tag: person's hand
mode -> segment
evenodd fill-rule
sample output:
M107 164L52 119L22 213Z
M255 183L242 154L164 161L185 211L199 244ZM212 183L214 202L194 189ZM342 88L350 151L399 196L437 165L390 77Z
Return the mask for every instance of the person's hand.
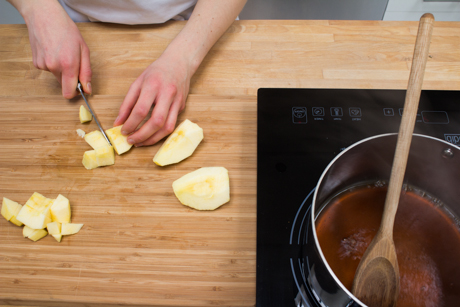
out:
M235 19L247 0L229 0L225 1L205 0L198 0L190 18L184 27L168 46L159 59L152 63L131 86L120 108L119 114L113 125L118 126L122 124L122 134L128 135L128 142L137 146L145 146L154 144L169 134L174 130L178 114L184 109L192 75L194 74L210 49L218 39L228 28ZM149 119L148 117L152 106L154 106Z
M173 56L165 52L162 56L146 68L146 69L135 81L130 87L128 92L120 108L119 114L114 123L114 127L123 124L122 129L122 134L128 135L128 142L137 146L145 146L154 144L169 134L174 130L178 114L185 108L185 102L188 94L192 73L186 60L181 61L178 57ZM147 119L140 129L136 131L139 126L146 119ZM148 117L152 106L154 106L149 119Z
M29 38L31 46L34 66L39 69L51 72L61 84L63 96L68 99L75 97L77 94L77 84L79 79L86 93L91 93L91 78L92 74L90 64L90 52L76 25L70 18L60 4L56 1L35 0L33 1L22 1L20 11L23 15L28 27Z

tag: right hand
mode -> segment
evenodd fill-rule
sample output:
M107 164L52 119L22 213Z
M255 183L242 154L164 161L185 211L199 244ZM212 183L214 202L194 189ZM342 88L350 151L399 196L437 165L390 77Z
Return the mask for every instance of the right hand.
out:
M22 2L21 12L27 24L29 36L33 57L33 63L36 68L51 72L61 84L62 88L62 95L67 99L71 99L77 95L77 84L79 79L85 92L91 95L91 80L92 74L90 64L90 53L88 48L76 25L67 14L58 1L35 0Z

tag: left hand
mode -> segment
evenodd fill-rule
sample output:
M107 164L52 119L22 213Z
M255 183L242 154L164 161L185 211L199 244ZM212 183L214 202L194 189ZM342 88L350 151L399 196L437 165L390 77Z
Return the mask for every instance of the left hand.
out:
M128 142L137 146L145 146L154 144L169 134L174 130L178 114L185 108L185 103L189 90L191 76L193 75L187 61L178 59L164 52L163 55L145 69L145 70L135 81L130 87L128 92L120 108L119 114L114 123L114 127L123 124L122 131L122 135L128 135ZM151 115L139 130L135 131L139 126L148 116L153 105L154 105Z

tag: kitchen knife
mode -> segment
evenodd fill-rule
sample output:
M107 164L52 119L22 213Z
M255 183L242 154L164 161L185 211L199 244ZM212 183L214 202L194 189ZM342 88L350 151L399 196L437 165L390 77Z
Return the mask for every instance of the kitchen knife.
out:
M95 121L103 135L109 144L112 145L105 133L105 132L98 120L96 116L88 102L86 98L82 89L81 84L79 81L77 87L81 94L90 112L95 120Z

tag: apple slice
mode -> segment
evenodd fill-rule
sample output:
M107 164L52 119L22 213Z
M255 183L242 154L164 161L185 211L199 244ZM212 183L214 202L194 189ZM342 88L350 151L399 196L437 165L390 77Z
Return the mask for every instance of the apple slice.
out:
M23 229L23 236L26 238L34 232L35 232L35 229L33 229L27 226L24 226Z
M100 148L101 147L110 146L109 144L103 135L99 130L96 130L89 133L84 136L85 141L94 149Z
M112 146L106 146L95 149L96 155L96 162L98 166L102 166L113 165L115 162L114 151Z
M50 206L51 217L53 221L53 222L66 223L70 222L71 218L71 212L69 200L65 197L63 195L59 194L57 198L54 201L51 207ZM54 233L49 232L53 235Z
M34 232L29 235L28 236L29 239L35 242L36 241L37 241L44 237L48 234L46 230L42 229L37 229L39 230L34 230Z
M66 223L62 223L61 228L61 235L70 235L78 233L84 224Z
M183 122L182 122L166 140L162 145L154 157L153 162L159 166L163 166L179 162L192 155L196 148L203 139L203 129L196 124L187 119Z
M228 202L230 198L229 178L227 169L223 167L204 167L185 175L172 183L173 189L176 196L182 204L198 210L213 210Z
M127 141L127 136L122 135L121 133L121 129L122 125L119 126L115 127L114 127L105 131L111 143L118 155L120 155L130 150L133 145L129 144Z
M9 221L18 226L22 226L24 224L23 223L17 220L16 217L22 208L22 205L9 199L4 197L3 199L1 211L1 215L8 221Z
M80 122L83 123L88 122L92 120L92 115L82 104L80 107L79 114Z
M94 150L90 150L92 151L86 151L83 156L82 164L84 165L86 169L90 170L98 167L96 156L96 151Z

